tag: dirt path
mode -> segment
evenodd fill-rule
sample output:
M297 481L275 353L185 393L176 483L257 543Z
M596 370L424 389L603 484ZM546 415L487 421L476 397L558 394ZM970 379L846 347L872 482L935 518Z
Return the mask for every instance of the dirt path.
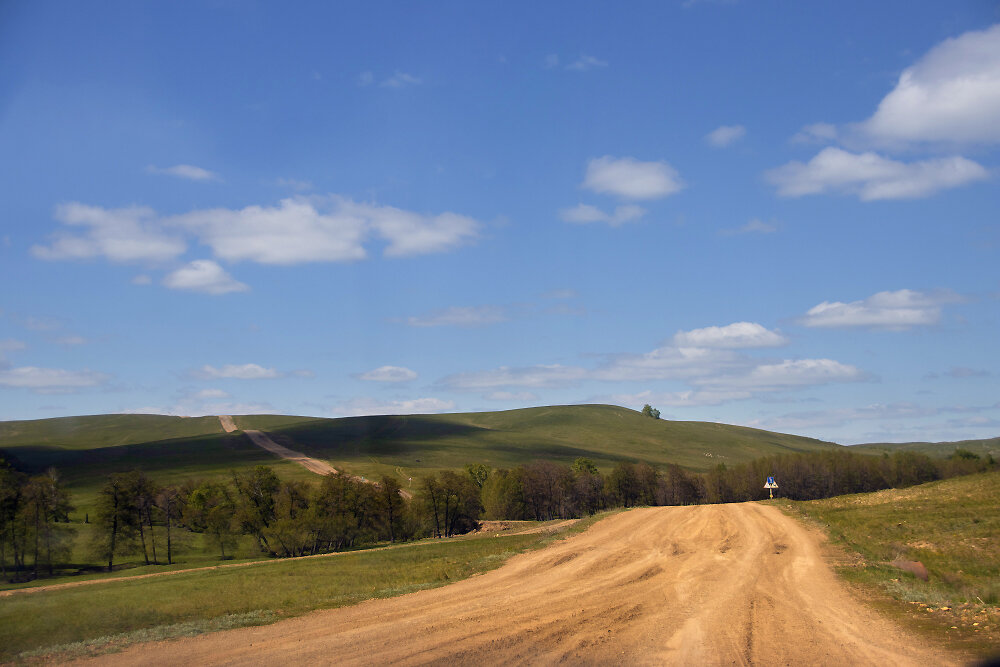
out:
M232 416L223 415L219 415L219 419L223 430L227 433L231 433L238 430L232 417Z
M818 537L773 507L750 504L640 509L610 517L584 533L541 550L514 557L502 568L446 587L312 614L270 625L136 646L98 660L111 664L199 665L286 664L492 664L496 663L645 664L755 664L898 665L955 664L956 660L899 629L851 596L822 560Z
M274 442L268 435L261 431L253 430L242 431L258 446L277 455L282 458L293 461L313 472L320 475L335 474L337 470L324 461L309 457L301 453L287 448Z

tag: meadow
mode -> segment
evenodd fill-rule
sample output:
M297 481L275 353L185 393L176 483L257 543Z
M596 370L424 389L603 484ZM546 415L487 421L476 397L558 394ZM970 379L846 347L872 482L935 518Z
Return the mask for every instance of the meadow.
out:
M995 653L1000 646L1000 470L933 482L905 489L894 489L802 502L776 501L793 514L824 529L840 552L838 572L883 610L939 640L983 654ZM899 567L906 561L923 563L927 571L927 580Z

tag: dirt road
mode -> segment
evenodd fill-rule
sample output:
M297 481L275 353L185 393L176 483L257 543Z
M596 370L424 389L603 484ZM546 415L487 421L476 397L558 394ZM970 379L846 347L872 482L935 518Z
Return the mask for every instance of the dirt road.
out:
M277 455L282 458L296 462L312 472L321 475L333 474L337 472L333 467L323 461L309 457L299 452L287 448L275 442L266 434L257 430L244 430L243 432L258 446Z
M584 533L538 551L519 555L497 570L445 587L313 614L271 625L142 645L99 659L111 664L421 664L432 663L469 664L522 663L719 665L723 664L936 665L956 663L954 658L907 634L854 599L836 579L821 557L818 537L773 507L742 504L633 510L604 520Z

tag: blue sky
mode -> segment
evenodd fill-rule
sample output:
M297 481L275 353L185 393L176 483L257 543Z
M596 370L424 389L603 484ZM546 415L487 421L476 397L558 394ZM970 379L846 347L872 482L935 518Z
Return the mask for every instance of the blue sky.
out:
M116 412L199 414L274 412L322 416L496 410L536 405L605 402L636 408L650 402L668 418L741 424L844 442L965 439L1000 435L1000 225L1000 12L989 2L778 3L686 1L641 3L499 3L7 2L0 5L0 282L0 420Z

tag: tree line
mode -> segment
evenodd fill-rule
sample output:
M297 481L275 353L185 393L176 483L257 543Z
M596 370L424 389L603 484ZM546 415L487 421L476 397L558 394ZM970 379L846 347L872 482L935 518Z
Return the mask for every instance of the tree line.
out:
M419 479L412 500L402 493L397 478L386 476L374 484L343 474L327 475L316 483L282 480L267 465L229 474L229 478L161 486L140 470L110 474L99 489L89 548L110 572L121 558L138 556L147 564L170 563L192 533L202 533L224 559L232 557L239 539L246 535L261 554L276 557L301 556L424 537L448 537L477 529L481 520L543 520L575 518L615 507L740 502L767 498L763 480L775 476L782 496L800 501L898 487L996 468L997 462L960 449L946 460L906 451L877 457L838 450L771 456L732 466L721 464L704 473L694 473L672 464L661 470L643 462L619 462L608 474L601 474L591 459L579 458L571 465L539 460L511 468L494 469L484 464L468 464L463 471L445 471ZM4 578L23 579L53 573L53 563L66 558L75 533L68 523L69 497L54 469L37 476L24 475L0 459L0 564Z

